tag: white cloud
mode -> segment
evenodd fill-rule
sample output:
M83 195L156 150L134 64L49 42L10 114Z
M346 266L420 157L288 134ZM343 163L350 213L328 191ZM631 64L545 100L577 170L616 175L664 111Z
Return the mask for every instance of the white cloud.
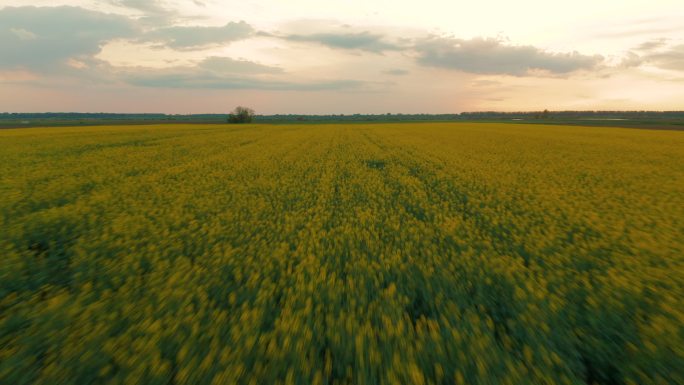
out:
M582 69L591 69L595 67L604 59L600 56L596 55L591 56L581 54L577 52L565 53L558 53L548 52L532 46L520 46L507 44L500 39L490 38L476 38L467 40L452 38L430 38L418 42L415 47L419 54L418 62L423 65L483 74L504 74L518 76L534 75L539 71L546 71L552 74L565 74Z
M220 27L206 26L175 26L156 29L144 35L142 39L150 41L158 41L172 48L179 49L196 49L203 48L210 45L218 45L248 38L254 34L254 28L245 22L242 21L238 22L230 22Z
M269 66L254 62L245 60L238 60L227 57L218 57L210 57L202 61L199 65L199 67L216 73L241 74L275 74L284 72L281 68Z
M643 60L656 66L663 69L679 71L684 71L684 44L674 45L666 48L666 49L655 51L651 51L643 57Z

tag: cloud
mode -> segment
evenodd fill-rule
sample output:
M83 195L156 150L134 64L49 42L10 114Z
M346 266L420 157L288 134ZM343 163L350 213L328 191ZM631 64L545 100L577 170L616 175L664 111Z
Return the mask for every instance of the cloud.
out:
M210 57L193 67L177 67L161 70L156 70L140 68L135 71L127 71L119 72L118 77L125 82L135 86L161 88L217 89L291 90L305 91L362 89L369 84L361 81L344 79L317 81L285 81L272 76L283 72L282 69L244 60L237 60L226 57Z
M640 51L651 51L665 46L667 41L667 39L661 38L662 39L658 39L647 41L641 44L635 48L635 50Z
M660 68L665 69L679 71L684 71L684 44L680 44L661 51L649 53L643 57L644 61L648 62Z
M418 41L415 48L418 54L418 63L425 66L444 68L479 74L501 74L517 76L526 76L540 71L555 74L566 74L577 70L594 68L604 59L600 56L591 56L583 55L577 52L567 53L553 53L531 46L519 46L505 45L500 39L482 38L475 38L470 40L451 38L433 38Z
M134 36L135 28L131 21L125 17L86 10L81 8L64 6L60 7L11 7L0 9L0 68L28 69L47 72L60 70L66 66L70 59L77 59L81 61L87 61L99 52L103 44L112 39Z
M298 34L287 35L285 39L292 41L317 43L332 48L354 50L360 50L369 52L380 53L386 51L399 50L403 47L384 41L382 35L378 34L374 34L366 31L358 33L318 33L302 35Z
M245 74L270 74L281 73L284 71L281 68L268 66L250 61L242 60L237 60L226 57L210 57L200 62L199 67L213 72L220 73Z
M353 80L340 80L305 82L294 82L234 76L222 76L214 73L206 72L195 73L182 71L170 72L138 72L123 78L126 82L132 85L145 87L166 88L209 89L243 89L289 91L309 91L358 89L363 87L365 82Z
M620 67L625 68L637 67L643 64L644 60L641 56L633 52L629 51L625 55L622 59L619 65Z
M171 48L183 50L202 48L208 46L221 44L244 39L253 36L255 32L253 27L243 21L238 22L230 22L223 26L218 27L202 26L176 26L157 29L150 32L144 37L145 40L161 42Z
M626 68L633 67L638 67L644 65L650 65L661 69L677 71L684 71L684 44L668 46L668 39L659 39L647 41L634 48L634 51L628 51L622 60L621 66Z
M10 28L10 32L11 32L21 40L33 40L37 38L37 35L32 32L26 30L21 28Z
M156 0L109 0L110 4L121 7L136 10L143 13L142 22L149 25L162 25L170 23L174 19L178 17L178 13L163 6L160 1Z
M382 72L385 74L396 76L400 76L409 74L409 71L402 69L389 69L391 70L386 70Z
M158 1L152 0L110 0L109 3L119 6L127 8L136 9L148 13L154 14L165 13L169 12L166 8L160 5Z
M474 87L499 87L503 84L499 81L492 80L486 79L479 79L472 81L470 84Z

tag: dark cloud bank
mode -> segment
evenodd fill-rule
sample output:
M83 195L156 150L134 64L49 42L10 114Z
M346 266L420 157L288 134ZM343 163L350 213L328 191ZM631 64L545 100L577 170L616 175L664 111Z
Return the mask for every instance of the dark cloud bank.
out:
M86 10L81 8L67 6L44 8L35 7L5 8L0 10L0 68L21 68L39 71L50 72L57 70L70 59L88 59L100 52L102 45L115 38L136 38L136 29L132 21L125 17Z

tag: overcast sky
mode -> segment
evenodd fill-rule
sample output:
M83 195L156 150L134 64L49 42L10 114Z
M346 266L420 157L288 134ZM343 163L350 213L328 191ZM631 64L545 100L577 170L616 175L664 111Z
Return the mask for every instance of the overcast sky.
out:
M615 109L684 110L684 0L536 0L422 1L357 0L331 1L309 0L167 0L39 1L1 0L0 5L0 112L37 112L54 111L107 112L223 113L239 104L251 106L259 113L445 113L485 110L536 110Z

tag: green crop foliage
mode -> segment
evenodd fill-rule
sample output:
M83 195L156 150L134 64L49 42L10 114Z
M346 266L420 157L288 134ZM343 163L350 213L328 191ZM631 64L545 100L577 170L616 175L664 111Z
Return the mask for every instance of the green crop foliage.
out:
M200 126L196 125L0 130L0 384L516 384L684 384L684 133L630 129L497 124L429 123L421 124Z

